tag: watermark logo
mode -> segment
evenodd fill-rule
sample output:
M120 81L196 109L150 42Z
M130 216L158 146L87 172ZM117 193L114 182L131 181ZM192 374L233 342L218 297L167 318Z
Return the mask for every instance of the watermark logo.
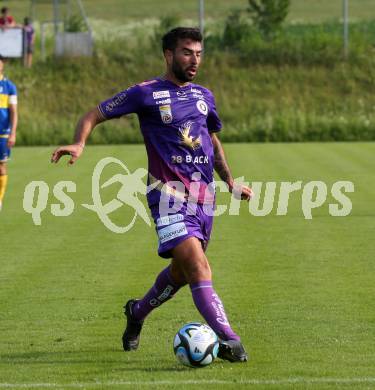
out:
M214 192L229 192L226 183L219 181L206 184L200 181L201 176L199 172L193 173L189 185L189 193L186 192L186 183L175 181L164 183L150 175L146 169L140 167L132 173L121 160L111 157L107 157L100 160L96 165L93 171L91 183L91 202L81 204L80 206L95 213L106 228L115 233L122 234L130 230L134 225L138 217L150 227L152 224L147 209L141 199L151 191L160 191L159 218L156 222L158 226L180 215L182 209L185 204L187 216L197 212L197 205L202 184L204 189L203 212L208 216L219 216L226 213L232 216L240 214L242 186L251 186L254 195L247 206L249 214L257 217L266 216L272 213L281 216L287 215L291 196L295 205L299 200L303 216L307 220L311 220L313 216L313 211L327 205L329 216L340 217L349 215L352 210L352 202L347 193L354 193L354 184L350 181L337 181L332 184L328 185L322 181L268 182L246 182L243 177L235 179L234 186L228 204L217 204L213 207ZM77 184L72 181L60 181L54 185L51 192L49 185L44 181L32 181L25 186L23 201L23 208L26 213L30 214L35 225L42 225L42 213L46 211L52 193L53 201L50 205L50 213L56 217L68 217L75 211L75 203L70 194L77 193ZM114 222L119 219L113 218L113 213L123 207L128 207L132 211L130 222L121 224ZM120 186L115 196L108 202L103 201L103 191L115 183ZM103 170L110 165L116 168L116 173L106 180ZM179 234L179 231L174 232L159 230L165 235L165 240L172 234ZM145 184L144 179L149 175L149 185ZM178 223L171 225L177 227Z
M151 222L144 205L137 195L144 195L161 184L158 180L147 186L142 179L149 174L145 168L139 168L132 173L123 162L118 159L111 157L106 157L99 161L95 167L92 176L92 204L82 204L81 206L96 213L101 222L111 231L115 233L125 233L133 227L138 216L149 226L151 226ZM24 192L23 205L24 211L31 214L34 224L38 226L42 224L41 214L45 211L47 207L50 189L47 183L43 181L32 181L25 188ZM53 203L50 208L51 214L57 217L69 216L74 212L75 206L73 199L66 193L75 193L77 190L77 184L71 181L60 181L53 188L53 195L60 203ZM120 226L113 222L109 215L125 205L128 206L134 211L130 223L124 226ZM116 198L104 204L101 195L101 190L115 183L120 183L121 186L117 194ZM102 184L100 184L103 171L109 164L114 164L120 167L122 173L116 174Z
M144 195L159 183L156 183L148 188L141 179L148 175L147 169L139 168L135 171L131 173L125 164L121 161L112 157L106 157L98 162L94 169L92 177L92 204L82 204L82 206L95 212L103 224L110 230L116 233L125 233L133 227L138 215L149 226L151 226L151 222L144 205L138 197L138 194ZM125 226L119 226L112 221L109 215L124 205L130 206L135 211L130 223ZM103 204L100 190L115 183L120 183L121 187L117 194L116 198L105 204ZM104 168L110 164L117 164L125 173L116 174L100 186L100 181Z

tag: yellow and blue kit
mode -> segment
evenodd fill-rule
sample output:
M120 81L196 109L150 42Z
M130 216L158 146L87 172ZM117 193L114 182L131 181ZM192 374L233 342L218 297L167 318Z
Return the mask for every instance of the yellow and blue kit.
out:
M0 78L0 162L4 162L8 160L10 155L10 150L7 146L8 138L11 130L10 115L9 105L17 104L17 90L15 85L11 81L4 77Z

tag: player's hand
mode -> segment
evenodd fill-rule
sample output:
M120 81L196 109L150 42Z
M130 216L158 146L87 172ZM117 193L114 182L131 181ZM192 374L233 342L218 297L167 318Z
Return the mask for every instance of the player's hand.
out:
M16 141L16 136L14 134L10 134L8 138L7 146L8 148L12 148L15 145Z
M70 155L71 157L68 163L70 164L74 164L77 159L79 158L83 151L84 147L82 144L71 144L73 145L68 145L59 147L54 151L51 157L51 162L53 163L57 163L63 155Z
M233 183L229 188L231 193L233 193L236 198L239 199L248 201L252 198L254 194L252 189L248 186L238 183Z

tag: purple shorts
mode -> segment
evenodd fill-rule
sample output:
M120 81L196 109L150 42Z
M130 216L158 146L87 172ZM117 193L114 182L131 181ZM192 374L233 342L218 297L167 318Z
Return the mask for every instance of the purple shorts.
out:
M208 245L210 238L213 222L213 215L214 205L206 205L198 204L191 206L184 203L181 208L177 206L166 215L162 210L162 207L157 204L150 206L151 214L154 220L159 243L158 248L158 254L163 258L172 258L171 250L184 240L190 237L197 237L201 242L204 252Z

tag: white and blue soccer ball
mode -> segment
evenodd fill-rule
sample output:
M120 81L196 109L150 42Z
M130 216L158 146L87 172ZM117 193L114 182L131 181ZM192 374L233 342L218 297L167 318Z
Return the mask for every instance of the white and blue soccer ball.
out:
M174 350L177 360L184 365L197 368L206 366L212 363L217 356L219 347L219 342L216 334L208 325L194 322L185 325L176 333L174 340Z

